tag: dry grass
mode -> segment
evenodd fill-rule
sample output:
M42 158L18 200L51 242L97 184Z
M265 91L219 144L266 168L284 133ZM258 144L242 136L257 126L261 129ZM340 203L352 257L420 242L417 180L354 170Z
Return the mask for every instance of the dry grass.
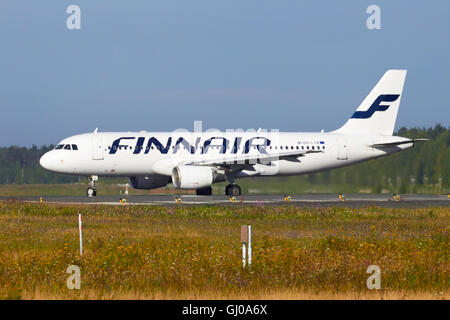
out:
M234 206L164 207L131 206L126 207L0 203L0 297L7 299L341 299L447 299L449 283L449 208L400 209L366 208L361 209L339 208L299 208L287 205L267 208ZM242 270L239 236L241 224L251 224L253 228L253 264L251 270ZM373 263L379 265L382 271L382 290L374 292L366 289L366 268ZM66 289L67 267L73 264L81 267L82 290ZM77 220L77 212L83 212L84 242L85 249L82 260L79 255Z
M319 293L290 289L279 289L250 293L252 292L237 292L225 294L217 291L199 291L193 290L186 292L155 292L149 296L135 291L110 293L99 296L97 291L84 291L80 294L76 296L77 299L91 299L110 300L114 299L123 300L448 300L449 295L448 291L431 292L397 291L390 292L385 290L379 291L351 292L344 292L340 293L325 291ZM37 290L22 293L22 299L29 300L61 300L73 299L74 297L69 297L65 294L56 294L43 291Z

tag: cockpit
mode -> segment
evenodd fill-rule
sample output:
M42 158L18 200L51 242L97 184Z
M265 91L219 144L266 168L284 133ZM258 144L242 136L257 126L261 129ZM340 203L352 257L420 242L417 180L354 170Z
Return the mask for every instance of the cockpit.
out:
M54 149L55 150L78 150L78 146L75 144L61 144L57 145Z

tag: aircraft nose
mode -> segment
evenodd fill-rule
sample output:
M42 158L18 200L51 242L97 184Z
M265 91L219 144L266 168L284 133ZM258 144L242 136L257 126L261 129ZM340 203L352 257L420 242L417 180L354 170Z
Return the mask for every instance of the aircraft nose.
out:
M49 152L45 153L40 159L40 164L44 169L52 171L55 170L56 164L55 160L50 150Z

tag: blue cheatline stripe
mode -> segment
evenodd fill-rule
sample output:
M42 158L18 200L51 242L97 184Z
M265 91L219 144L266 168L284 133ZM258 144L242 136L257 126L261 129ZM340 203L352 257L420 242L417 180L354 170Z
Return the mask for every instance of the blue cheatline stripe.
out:
M368 110L364 111L357 111L353 114L351 118L364 119L370 118L376 111L386 111L389 107L391 105L380 105L381 102L393 102L397 100L400 95L396 94L390 94L386 95L380 95L373 103Z

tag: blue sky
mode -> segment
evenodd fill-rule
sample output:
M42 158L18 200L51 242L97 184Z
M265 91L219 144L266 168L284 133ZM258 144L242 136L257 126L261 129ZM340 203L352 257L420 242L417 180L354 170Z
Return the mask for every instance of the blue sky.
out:
M173 1L92 1L84 0L62 1L40 1L2 0L0 4L0 109L1 113L0 146L56 143L63 138L74 134L92 131L97 127L102 131L173 130L179 128L193 129L193 120L203 120L203 128L262 128L286 131L306 131L333 130L344 123L388 68L402 68L409 69L396 127L449 125L450 59L450 1L293 1L235 0ZM66 26L66 9L71 3L81 7L81 30L68 30ZM377 4L381 9L381 30L370 30L366 28L367 6Z

